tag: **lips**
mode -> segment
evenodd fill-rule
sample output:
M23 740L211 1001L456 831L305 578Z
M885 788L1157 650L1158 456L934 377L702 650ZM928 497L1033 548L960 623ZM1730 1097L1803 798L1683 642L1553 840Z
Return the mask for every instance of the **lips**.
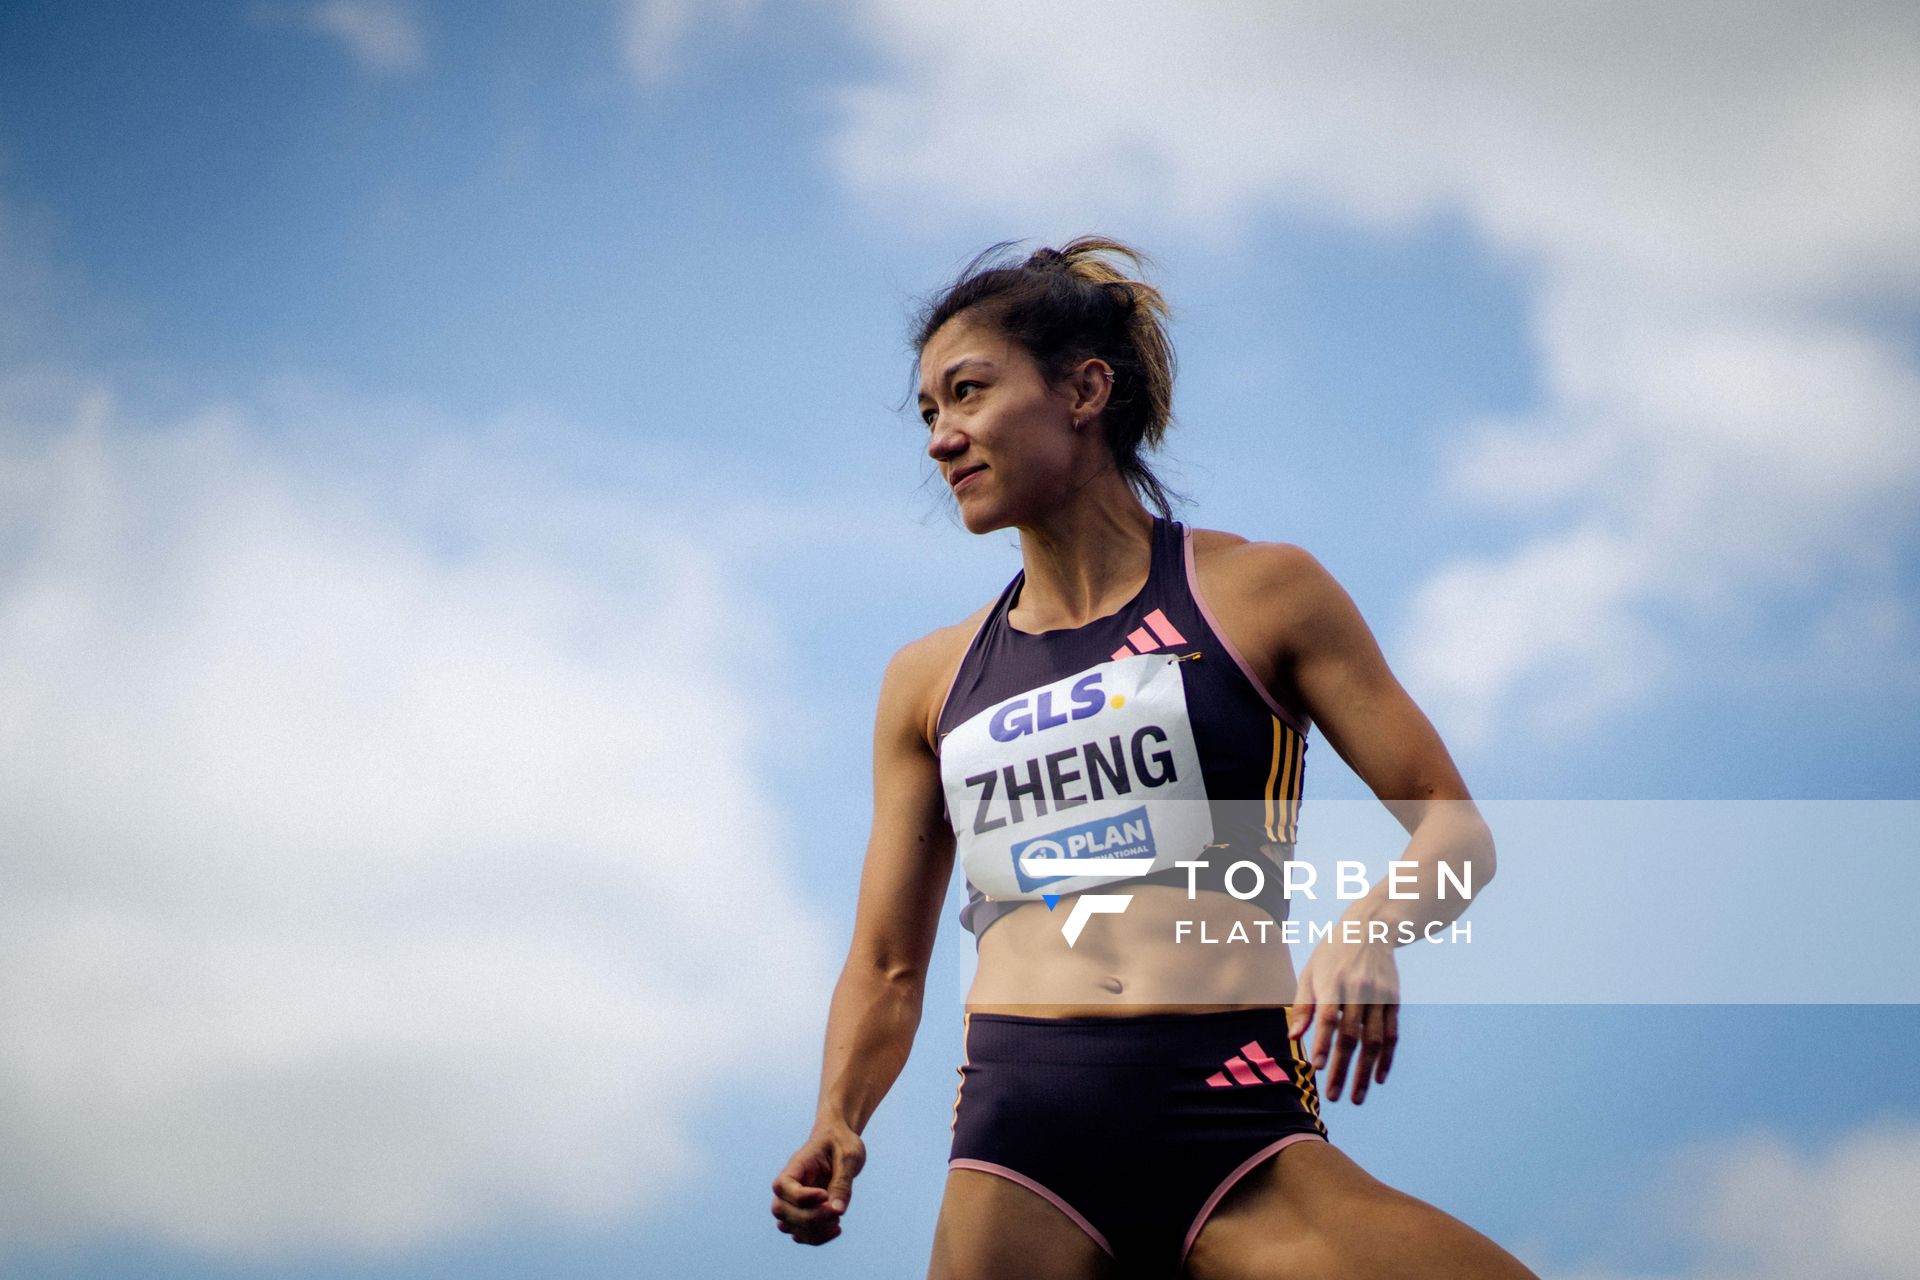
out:
M969 478L986 469L986 464L974 464L950 476L950 487L957 492Z

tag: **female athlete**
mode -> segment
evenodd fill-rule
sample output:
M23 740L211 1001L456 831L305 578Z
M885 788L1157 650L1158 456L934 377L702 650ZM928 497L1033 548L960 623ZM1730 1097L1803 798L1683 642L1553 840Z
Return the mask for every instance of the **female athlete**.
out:
M939 1280L1187 1275L1205 1280L1530 1277L1520 1261L1457 1219L1373 1179L1326 1137L1316 1070L1329 1100L1385 1082L1398 1038L1395 947L1457 918L1467 899L1439 885L1482 887L1494 872L1494 844L1440 738L1394 677L1349 596L1305 550L1181 525L1144 457L1169 426L1173 366L1161 294L1113 265L1145 261L1126 245L1088 236L1013 263L985 252L924 309L915 333L926 444L971 533L1018 528L1024 567L990 605L899 650L883 674L874 738L874 812L848 962L832 996L815 1128L773 1183L778 1228L802 1244L836 1238L866 1153L860 1134L909 1057L931 951L956 852L970 893L960 921L977 936L978 970L969 993L949 1170L928 1273ZM1314 724L1408 830L1404 875L1355 897L1296 978L1277 924L1288 912L1281 874L1293 851L1307 732Z

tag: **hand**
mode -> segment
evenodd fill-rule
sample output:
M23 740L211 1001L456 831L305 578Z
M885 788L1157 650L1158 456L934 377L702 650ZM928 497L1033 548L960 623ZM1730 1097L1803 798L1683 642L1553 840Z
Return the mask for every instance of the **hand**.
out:
M1289 1036L1303 1041L1310 1024L1320 1027L1311 1058L1316 1071L1326 1071L1324 1089L1327 1100L1337 1102L1357 1046L1359 1054L1352 1095L1354 1105L1362 1104L1370 1083L1385 1083L1398 1039L1399 981L1391 944L1341 941L1329 937L1317 947L1303 970L1289 1017Z
M797 1243L822 1244L841 1235L840 1219L850 1201L852 1180L865 1164L866 1150L863 1140L848 1125L822 1120L772 1183L775 1199L771 1208L781 1231L792 1236Z

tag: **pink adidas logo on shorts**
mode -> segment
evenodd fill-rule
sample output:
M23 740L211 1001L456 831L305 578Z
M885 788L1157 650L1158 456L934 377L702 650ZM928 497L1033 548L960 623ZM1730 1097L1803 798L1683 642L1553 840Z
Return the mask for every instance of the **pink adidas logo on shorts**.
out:
M1229 1088L1237 1085L1257 1085L1270 1082L1285 1082L1289 1080L1288 1072L1268 1054L1256 1039L1242 1046L1239 1055L1229 1058L1224 1064L1225 1070L1209 1076L1206 1083L1214 1088ZM1255 1067L1261 1073L1256 1076Z

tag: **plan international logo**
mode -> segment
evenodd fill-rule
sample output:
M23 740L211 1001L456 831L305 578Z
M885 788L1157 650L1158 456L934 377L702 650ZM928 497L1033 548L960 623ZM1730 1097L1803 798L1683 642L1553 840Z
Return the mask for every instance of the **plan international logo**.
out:
M1068 827L1011 845L1011 854L1016 877L1022 893L1066 879L1087 877L1122 878L1145 874L1154 864L1156 851L1147 808L1142 806L1113 816ZM1061 929L1070 947L1074 945L1092 914L1124 912L1133 895L1079 893ZM1055 908L1061 895L1041 893L1050 911Z

